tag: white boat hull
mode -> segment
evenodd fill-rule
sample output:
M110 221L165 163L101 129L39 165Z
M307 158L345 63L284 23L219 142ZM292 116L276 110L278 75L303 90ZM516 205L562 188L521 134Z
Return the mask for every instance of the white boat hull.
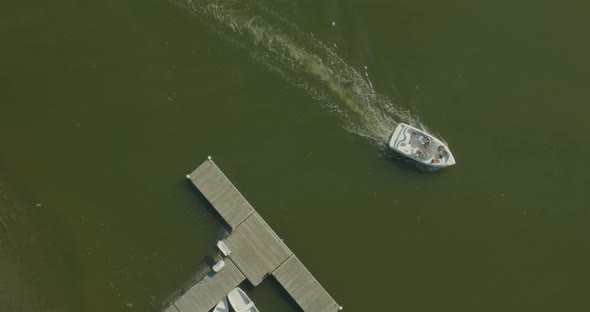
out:
M233 290L228 294L228 298L231 305L235 312L260 312L255 306L251 299L245 294L245 292L238 287Z
M446 145L441 141L435 137L423 131L408 125L400 123L393 133L388 144L391 149L407 157L424 165L435 168L441 168L453 165L456 163L453 155Z
M229 306L227 298L228 297L224 297L215 307L212 311L213 312L229 312Z

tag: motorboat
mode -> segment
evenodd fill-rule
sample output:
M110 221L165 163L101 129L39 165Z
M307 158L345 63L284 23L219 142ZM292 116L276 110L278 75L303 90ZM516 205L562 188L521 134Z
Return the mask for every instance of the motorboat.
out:
M255 306L251 299L247 296L245 292L238 287L233 290L227 296L232 307L236 312L260 312Z
M212 311L213 312L229 312L229 306L228 302L227 297L224 297L215 307Z
M454 157L448 147L440 140L424 131L403 123L400 123L394 131L391 136L388 144L391 149L413 160L430 167L441 168L456 164Z

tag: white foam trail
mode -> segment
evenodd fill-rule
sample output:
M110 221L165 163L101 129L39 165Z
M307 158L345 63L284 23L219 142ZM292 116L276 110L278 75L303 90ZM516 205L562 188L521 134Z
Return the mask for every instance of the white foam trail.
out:
M375 91L366 71L360 71L349 65L331 48L310 34L302 31L296 26L256 1L250 0L229 0L225 1L207 0L176 0L208 24L216 31L237 45L247 50L255 60L263 64L270 70L281 74L288 82L305 90L315 99L327 105L343 122L347 130L369 139L378 144L383 144L397 125L398 121L414 125L420 124L419 119L408 111L397 106L388 99Z

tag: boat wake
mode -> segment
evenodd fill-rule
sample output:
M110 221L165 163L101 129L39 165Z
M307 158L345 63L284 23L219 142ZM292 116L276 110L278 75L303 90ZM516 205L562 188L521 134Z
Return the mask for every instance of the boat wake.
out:
M172 0L190 11L217 32L233 43L249 52L253 59L267 67L271 71L279 73L284 79L293 85L303 89L315 99L324 104L339 117L348 131L367 138L382 147L399 122L420 126L419 118L375 91L366 71L359 70L348 64L332 48L316 38L312 34L301 31L298 27L255 0Z

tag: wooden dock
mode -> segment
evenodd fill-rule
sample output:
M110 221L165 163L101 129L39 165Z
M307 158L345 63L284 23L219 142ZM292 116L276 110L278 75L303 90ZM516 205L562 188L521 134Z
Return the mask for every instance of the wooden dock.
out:
M246 278L231 260L227 260L224 268L220 271L216 273L211 272L203 279L190 289L182 296L174 302L172 306L179 312L200 311L209 311L225 296L238 285L242 283ZM173 308L171 311L176 312Z
M331 312L339 310L339 306L306 268L302 263L295 255L291 255L288 260L283 263L272 273L275 278L298 304L304 311L314 311Z
M305 312L334 312L342 309L270 227L248 202L210 158L187 176L200 191L232 229L232 234L222 241L230 250L228 257L224 259L226 266L218 273L210 274L194 286L171 305L166 312L208 312L228 293L246 279L253 285L257 286L267 277L272 275Z

